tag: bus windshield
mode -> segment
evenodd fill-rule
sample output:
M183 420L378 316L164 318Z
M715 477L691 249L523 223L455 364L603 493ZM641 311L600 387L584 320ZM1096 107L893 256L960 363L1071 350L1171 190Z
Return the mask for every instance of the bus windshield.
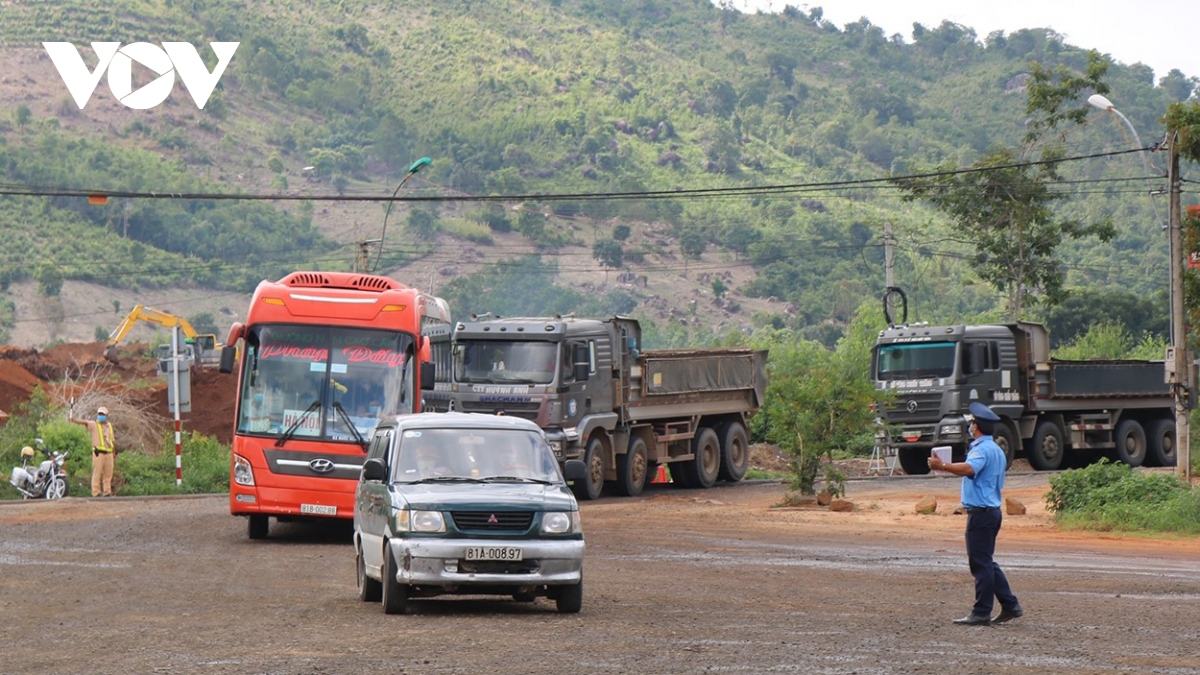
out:
M414 345L412 337L402 332L344 327L289 325L259 325L247 331L237 431L242 434L277 436L286 433L292 438L362 443L370 435L382 415L414 412L412 360Z
M934 342L932 343L892 344L879 347L876 371L876 379L881 381L922 379L952 377L955 365L956 342Z
M502 383L549 384L554 381L558 356L558 344L553 342L535 341L464 341L456 342L454 349L454 380L461 383Z

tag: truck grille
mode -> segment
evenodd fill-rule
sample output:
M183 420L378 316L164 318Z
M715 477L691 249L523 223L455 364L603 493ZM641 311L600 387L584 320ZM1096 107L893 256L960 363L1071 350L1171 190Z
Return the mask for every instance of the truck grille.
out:
M514 512L466 511L455 511L450 513L459 530L498 531L519 531L523 532L529 529L533 519L533 512L525 511Z
M501 411L505 414L536 422L541 402L495 402L461 401L459 411L466 412L493 414Z
M885 409L885 418L888 423L902 423L917 420L927 421L940 415L942 396L940 392L929 394L897 394Z

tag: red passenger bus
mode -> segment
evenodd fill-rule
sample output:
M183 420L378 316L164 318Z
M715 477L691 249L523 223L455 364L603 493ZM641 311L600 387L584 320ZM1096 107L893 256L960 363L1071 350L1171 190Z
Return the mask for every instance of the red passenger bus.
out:
M264 281L257 286L244 324L233 324L222 356L221 371L233 373L237 340L242 339L231 467L229 503L232 515L247 516L250 539L266 538L271 516L280 521L312 517L353 518L353 494L376 421L384 415L422 411L422 389L433 390L435 358L430 337L448 334L450 315L445 301L380 275L329 272L295 272L276 282Z

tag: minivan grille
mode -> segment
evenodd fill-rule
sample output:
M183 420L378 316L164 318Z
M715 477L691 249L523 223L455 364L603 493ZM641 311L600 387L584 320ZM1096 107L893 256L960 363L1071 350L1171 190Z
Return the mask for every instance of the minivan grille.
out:
M459 530L508 531L525 531L529 529L533 519L533 512L526 511L510 512L470 511L454 511L450 513Z

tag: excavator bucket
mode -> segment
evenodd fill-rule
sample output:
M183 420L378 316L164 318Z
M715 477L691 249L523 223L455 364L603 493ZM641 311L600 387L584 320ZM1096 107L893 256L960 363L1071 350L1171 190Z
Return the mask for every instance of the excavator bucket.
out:
M103 354L104 358L110 362L115 364L119 363L119 357L117 347L116 345L109 345L105 350Z

